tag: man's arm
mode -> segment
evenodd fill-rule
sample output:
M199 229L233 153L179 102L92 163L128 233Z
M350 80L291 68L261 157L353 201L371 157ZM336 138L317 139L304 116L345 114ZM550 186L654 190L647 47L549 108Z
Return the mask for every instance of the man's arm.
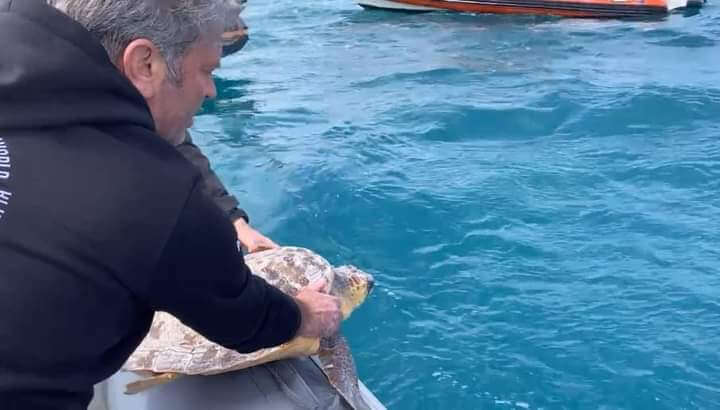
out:
M145 298L152 309L167 311L209 339L226 347L243 352L249 352L283 343L296 336L320 337L337 330L341 317L338 298L323 293L320 284L304 289L294 298L288 296L259 277L252 275L235 245L235 232L225 216L202 191L198 182L188 199L164 248L149 290Z
M249 223L249 217L245 211L239 207L239 203L235 197L229 193L225 187L211 167L208 159L194 143L191 138L190 133L186 132L185 140L176 147L182 154L187 159L199 170L202 176L205 191L229 218L233 222L239 218L244 219L246 223Z
M238 239L249 252L253 252L266 249L270 249L278 247L273 241L258 232L249 225L249 217L246 212L238 207L239 203L235 197L231 195L210 166L209 160L193 142L189 133L190 132L186 132L185 139L177 148L196 168L200 170L203 180L205 192L227 215L235 227Z

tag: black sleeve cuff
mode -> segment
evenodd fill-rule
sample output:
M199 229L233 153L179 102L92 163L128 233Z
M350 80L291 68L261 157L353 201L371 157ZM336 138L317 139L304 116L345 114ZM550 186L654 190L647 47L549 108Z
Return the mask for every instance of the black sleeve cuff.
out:
M301 325L302 315L299 307L293 298L285 294L275 287L268 285L266 297L269 301L267 315L263 321L266 325L264 329L259 333L250 341L228 347L241 353L250 353L268 346L277 346L292 340L297 334ZM262 345L252 341L263 341Z
M249 217L247 213L242 209L238 208L232 208L228 213L229 217L232 222L235 222L236 220L241 218L245 220L245 222L249 224Z

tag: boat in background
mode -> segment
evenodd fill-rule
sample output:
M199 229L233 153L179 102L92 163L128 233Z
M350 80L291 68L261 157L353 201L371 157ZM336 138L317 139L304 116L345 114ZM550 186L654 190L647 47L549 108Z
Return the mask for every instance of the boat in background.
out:
M674 10L700 7L706 0L356 0L359 5L365 8L372 8L414 11L436 11L440 10L473 13L518 14L548 15L566 17L605 18L645 17L666 15Z

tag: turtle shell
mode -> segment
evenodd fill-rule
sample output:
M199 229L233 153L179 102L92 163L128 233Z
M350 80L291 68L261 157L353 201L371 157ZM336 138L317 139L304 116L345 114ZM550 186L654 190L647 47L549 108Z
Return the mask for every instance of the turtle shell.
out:
M319 340L299 337L279 346L263 349L247 354L240 353L234 350L225 348L207 339L167 312L156 312L149 332L124 365L125 370L140 372L149 371L156 373L177 373L189 375L206 375L222 373L254 366L283 358L314 354L319 348ZM261 277L287 294L293 296L302 288L318 280L325 279L331 290L334 277L333 268L327 260L311 251L303 248L284 247L246 255L246 263L254 274Z
M287 294L293 296L302 288L323 279L327 282L327 288L331 290L335 275L332 265L321 256L305 248L293 247L284 247L246 255L245 261L252 272Z

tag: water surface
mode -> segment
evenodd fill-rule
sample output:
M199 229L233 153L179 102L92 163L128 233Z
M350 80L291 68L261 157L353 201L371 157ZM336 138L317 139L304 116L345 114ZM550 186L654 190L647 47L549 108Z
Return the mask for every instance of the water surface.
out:
M369 301L344 324L363 380L391 409L704 409L720 407L720 197L720 9L711 4L695 14L678 14L652 21L610 21L436 13L410 14L363 10L348 0L255 2L245 12L252 38L242 53L225 59L218 73L219 99L206 105L196 121L194 135L258 228L279 243L313 248L334 263L352 263L375 274L379 284Z

